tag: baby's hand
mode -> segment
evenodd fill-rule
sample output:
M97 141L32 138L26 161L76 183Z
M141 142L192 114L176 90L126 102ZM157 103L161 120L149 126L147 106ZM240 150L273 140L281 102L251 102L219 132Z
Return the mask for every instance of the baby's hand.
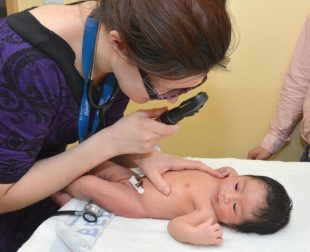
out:
M211 216L208 220L200 224L194 228L194 235L195 239L194 243L200 245L221 245L223 241L223 233L220 228L220 226L218 223L214 223L214 220Z
M215 170L217 171L224 177L222 178L234 176L238 176L238 174L236 170L231 167L227 166L224 167L222 167Z

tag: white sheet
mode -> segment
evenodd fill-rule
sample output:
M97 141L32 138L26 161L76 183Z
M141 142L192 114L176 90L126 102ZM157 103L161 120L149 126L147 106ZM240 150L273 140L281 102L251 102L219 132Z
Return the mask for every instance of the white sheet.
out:
M91 249L86 251L104 251L108 252L129 251L154 251L167 252L176 251L180 252L191 251L197 251L246 252L251 251L278 252L310 252L310 219L309 215L310 211L310 163L269 161L257 161L234 159L206 159L198 159L215 168L228 165L233 167L241 174L248 174L265 175L274 178L284 185L291 197L294 205L290 223L287 227L273 235L262 236L255 234L246 234L238 233L228 228L223 227L224 235L224 244L219 247L202 247L185 244L180 243L171 238L166 230L167 221L163 220L141 219L131 219L120 217L114 217L108 225L94 242ZM34 234L23 246L20 250L22 252L53 251L47 242L43 242L45 238L54 235L53 230L54 227L51 220L55 221L54 216L41 225ZM38 245L43 243L45 246L40 245L38 250Z

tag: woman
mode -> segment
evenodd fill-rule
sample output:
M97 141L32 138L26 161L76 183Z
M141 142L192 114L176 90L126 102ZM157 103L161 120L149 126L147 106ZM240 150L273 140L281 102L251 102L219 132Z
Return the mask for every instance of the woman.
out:
M164 112L166 108L138 111L123 118L123 114L129 99L137 103L144 103L152 99L166 99L171 102L175 102L178 96L200 85L205 81L207 73L215 66L224 64L231 37L231 26L224 1L204 0L182 0L176 1L156 0L102 0L83 2L73 5L59 5L43 6L12 15L1 21L1 54L0 99L1 115L0 146L1 150L0 175L0 233L1 251L15 251L31 234L40 223L54 213L59 208L49 197L62 189L79 177L108 159L127 165L139 166L161 192L169 194L170 187L160 176L166 171L187 168L204 170L214 175L218 175L201 163L188 160L154 151L152 146L162 138L173 135L180 127L165 125L152 119ZM65 152L66 145L80 139L80 144ZM62 201L61 196L57 195L57 200Z

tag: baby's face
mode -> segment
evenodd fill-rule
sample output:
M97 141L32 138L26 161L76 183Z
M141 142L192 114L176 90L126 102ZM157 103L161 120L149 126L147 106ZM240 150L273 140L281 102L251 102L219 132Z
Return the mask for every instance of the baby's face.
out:
M240 224L248 220L253 219L253 215L258 209L263 207L265 203L266 188L263 183L255 179L249 177L243 176L237 176L233 177L228 177L221 180L214 191L211 200L216 214L220 222L224 223L228 225L236 224Z

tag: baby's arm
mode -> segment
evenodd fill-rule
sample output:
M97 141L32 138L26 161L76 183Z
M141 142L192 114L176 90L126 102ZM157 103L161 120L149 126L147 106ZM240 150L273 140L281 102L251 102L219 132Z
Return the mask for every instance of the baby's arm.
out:
M198 245L220 245L223 241L222 236L223 234L218 223L214 223L214 219L212 217L208 217L204 211L200 210L196 210L186 215L180 216L176 218L171 220L168 225L168 230L172 237L178 241Z

